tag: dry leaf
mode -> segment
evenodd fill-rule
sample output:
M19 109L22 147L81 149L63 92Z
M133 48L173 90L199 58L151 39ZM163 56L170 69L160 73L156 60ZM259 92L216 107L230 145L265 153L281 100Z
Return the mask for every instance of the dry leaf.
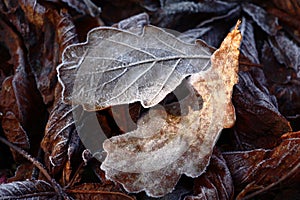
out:
M142 35L137 35L130 32L109 27L104 27L96 28L88 33L88 42L69 46L64 52L62 63L58 68L58 73L59 80L63 87L63 95L65 103L82 104L88 110L98 110L110 106L135 102L140 100L144 107L150 107L155 105L161 101L165 96L176 88L186 76L202 71L207 69L210 64L211 49L201 41L197 40L196 44L188 44L179 40L172 35L159 28L152 26L145 26Z
M177 116L167 113L157 105L138 121L138 128L134 131L106 140L103 145L105 150L108 154L101 167L106 173L107 177L122 184L127 191L132 192L137 192L145 190L148 195L155 197L162 196L172 191L175 185L182 174L192 177L196 177L202 174L208 164L214 145L223 127L227 128L232 126L235 120L234 108L231 103L231 95L233 86L237 81L238 58L239 54L238 48L242 37L236 27L225 39L220 48L213 55L211 59L213 65L206 71L192 75L189 81L191 88L196 93L193 93L181 102L182 110L185 113L181 116Z
M280 27L278 24L278 18L268 13L262 8L261 7L254 4L248 3L243 3L242 6L243 11L249 15L257 24L258 26L268 34L271 35L276 35L277 31L281 28Z
M76 199L80 200L89 199L109 200L135 200L135 198L131 197L120 191L116 190L113 186L114 185L108 185L100 183L83 183L85 184L78 185L74 187L73 187L67 191L70 194Z
M271 148L278 145L279 139L281 135L292 130L288 121L282 116L278 110L277 101L275 96L271 95L267 88L266 80L263 71L258 68L253 68L246 72L239 72L239 83L235 87L232 99L234 104L237 116L237 120L235 124L236 137L238 137L239 145L242 149L247 150L258 148Z
M3 199L18 199L23 200L21 199L27 200L25 199L38 200L57 199L56 194L49 183L46 182L41 180L36 181L34 180L28 180L24 181L16 181L12 183L2 184L0 186L0 198Z
M258 149L250 151L238 152L232 152L222 153L227 162L233 178L235 186L237 190L242 190L236 199L246 199L253 198L253 196L266 191L274 186L287 181L298 183L299 182L300 166L300 161L299 157L300 151L300 132L291 132L293 133L288 133L282 136L282 140L281 144L271 150Z
M183 199L186 200L202 200L200 199L207 200L228 200L232 199L234 190L232 178L229 170L227 166L226 162L221 153L221 152L215 149L211 158L210 163L205 173L199 177L195 179L194 192L193 196L188 196Z

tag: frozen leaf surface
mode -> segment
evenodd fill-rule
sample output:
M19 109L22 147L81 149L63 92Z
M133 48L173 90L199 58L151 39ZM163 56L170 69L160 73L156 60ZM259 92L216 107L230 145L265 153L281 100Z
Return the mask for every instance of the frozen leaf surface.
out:
M300 140L300 132L290 132L281 137L282 140L281 144L271 150L258 149L250 151L238 152L228 152L223 154L223 155L227 162L233 178L236 188L239 190L243 189L238 196L237 199L253 199L254 196L266 191L272 187L281 183L282 184L287 181L293 182L297 184L299 182L300 162L299 158L300 146L299 144Z
M78 104L82 104L86 110L99 110L104 107L135 102L140 100L144 107L150 107L155 105L176 88L186 76L202 71L207 69L210 64L211 49L205 44L198 39L195 44L188 44L179 40L172 35L159 28L152 26L145 26L142 35L137 35L127 31L109 27L102 27L92 30L88 35L88 42L81 44L72 45L64 51L62 64L58 68L59 80L63 87L64 102Z
M20 199L24 200L26 199L30 200L47 199L56 199L54 190L52 188L50 184L44 181L38 180L40 181L31 181L27 180L29 181L17 181L12 183L4 184L0 185L0 195L1 199Z
M212 65L207 71L192 75L189 81L191 91L191 95L181 101L181 105L183 114L179 117L165 112L161 107L157 106L152 109L138 121L138 128L134 131L118 136L112 138L104 142L104 149L108 154L101 167L106 173L107 177L122 184L127 191L132 192L137 192L145 190L148 195L156 197L161 196L172 191L175 185L182 174L192 177L196 177L202 174L209 162L213 147L220 132L225 127L231 127L235 119L234 111L231 101L232 86L237 82L237 73L239 52L238 48L240 44L241 36L237 28L226 37L220 48L213 55L211 59Z
M208 200L228 200L232 199L233 195L233 183L230 172L228 168L225 160L220 152L215 149L213 154L209 165L205 173L196 179L195 180L194 189L194 193L192 196L188 196L183 200L199 200L203 199Z

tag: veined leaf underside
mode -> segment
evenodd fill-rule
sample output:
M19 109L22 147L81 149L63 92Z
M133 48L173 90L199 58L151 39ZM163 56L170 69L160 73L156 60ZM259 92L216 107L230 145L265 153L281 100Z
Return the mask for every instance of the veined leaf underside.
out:
M165 96L176 88L186 76L206 70L210 67L210 57L213 50L201 41L197 41L193 44L184 43L172 35L159 28L151 26L144 27L142 35L138 35L127 31L108 27L101 27L93 30L89 33L87 42L70 46L64 51L62 64L58 68L58 74L60 82L63 86L63 91L64 101L68 103L81 104L88 110L98 110L108 106L130 103L140 101L144 107L150 107L155 105L161 101Z

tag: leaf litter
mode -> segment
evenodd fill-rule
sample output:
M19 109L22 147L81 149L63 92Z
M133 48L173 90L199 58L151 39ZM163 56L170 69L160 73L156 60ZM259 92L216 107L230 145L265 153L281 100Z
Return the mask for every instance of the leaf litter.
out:
M214 152L206 169L197 179L182 175L174 191L158 199L163 200L170 199L175 200L187 198L200 199L207 193L217 195L216 199L248 198L273 199L299 199L299 159L297 159L297 141L300 119L299 83L297 55L300 41L298 21L299 17L299 3L295 0L280 1L274 0L268 2L254 1L243 2L237 1L209 1L197 2L191 1L179 2L175 0L161 1L113 1L99 2L66 0L60 1L0 1L0 39L1 65L0 69L1 93L1 102L6 99L8 103L3 106L0 114L1 126L5 133L1 130L0 161L1 179L12 183L1 184L1 198L10 198L6 191L16 196L16 187L20 189L17 197L36 199L67 198L103 198L111 199L134 198L138 200L154 199L142 192L129 195L117 181L113 182L106 179L104 171L100 169L101 162L91 158L83 162L81 155L84 148L76 132L60 131L54 127L66 127L65 120L58 120L55 125L55 116L59 119L65 112L58 112L59 108L50 111L61 104L60 95L55 95L54 90L57 86L56 67L62 60L62 51L68 45L84 40L89 29L101 25L117 27L128 31L137 36L141 36L142 27L148 24L180 31L186 31L188 42L192 42L197 39L203 39L212 46L219 47L225 36L238 19L242 19L241 31L243 36L239 65L240 76L246 81L240 81L241 92L233 91L233 97L238 94L235 103L237 123L234 127L224 130L214 147L220 149L226 162ZM127 112L125 104L96 112L98 120L108 137L119 135L127 131L133 131L122 117L126 115L140 121L150 114L151 121L158 112L161 118L173 115L178 119L185 118L189 113L190 104L185 104L192 96L184 96L176 101L176 89L159 103L166 108L157 105L148 109L143 108L137 103L128 106L139 111ZM25 138L27 144L24 148L37 159L31 160L31 167L26 167L23 160L16 157L16 151L28 158L28 153L16 150L20 138ZM39 149L49 112L54 113L51 118L53 126L43 140L47 140L45 154ZM16 97L10 98L12 92L4 93L3 81L10 76L14 78ZM36 189L34 180L26 179L37 179L46 183L48 189ZM204 108L203 99L199 94L200 102L197 108ZM15 179L9 177L19 165ZM3 136L8 138L15 146L6 142ZM233 185L228 173L222 173L230 169ZM191 79L189 74L182 82L188 83L187 79ZM114 119L122 122L120 129ZM77 189L87 184L87 190ZM275 121L280 122L278 126L271 126ZM253 124L247 129L248 122L258 122ZM229 192L233 186L234 196ZM71 109L71 105L66 105L66 110ZM4 144L12 147L10 151ZM241 175L244 182L240 185ZM62 136L54 137L60 132ZM50 154L54 162L50 162ZM42 174L47 175L46 181ZM15 100L20 103L14 105ZM73 117L68 116L71 122ZM25 184L27 189L22 189Z

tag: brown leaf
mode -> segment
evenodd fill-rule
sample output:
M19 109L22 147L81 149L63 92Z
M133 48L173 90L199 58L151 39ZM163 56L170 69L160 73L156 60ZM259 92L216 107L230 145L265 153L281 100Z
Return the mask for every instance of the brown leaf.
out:
M103 145L105 150L108 154L101 167L106 173L107 177L122 184L127 191L134 192L145 190L148 195L158 197L172 191L181 174L185 174L191 177L196 177L203 173L209 161L215 141L223 127L231 127L235 119L234 109L231 103L231 94L233 85L237 82L238 57L239 53L238 49L241 37L237 28L228 35L222 44L219 50L216 51L212 57L212 67L208 69L205 73L201 72L192 76L189 82L198 95L192 95L183 100L181 106L187 106L181 111L185 113L181 116L176 116L165 112L159 107L155 107L138 121L138 128L134 131L106 140ZM199 109L199 101L202 107Z
M60 98L59 98L50 114L49 119L47 123L45 131L45 135L41 143L41 146L45 153L46 163L48 168L52 174L57 174L64 166L67 161L70 157L68 159L68 150L70 139L73 135L77 135L77 130L76 132L75 123L72 114L72 107L61 102Z
M135 198L127 195L123 193L120 191L113 191L110 185L104 185L100 183L86 183L79 185L72 188L66 191L70 194L76 199L81 200L91 199L104 200L135 200Z
M298 45L287 37L287 35L283 32L278 32L274 37L270 37L269 40L270 45L273 51L273 53L275 57L279 63L284 65L288 68L293 68L296 73L298 78L300 78L300 46Z
M19 121L16 117L13 112L9 111L7 112L6 112L2 119L2 126L4 133L8 140L12 142L23 149L27 149L27 151L30 147L30 142L26 133ZM13 155L16 161L17 160L21 159L21 156L17 153L12 150L13 151Z
M256 195L266 191L272 187L290 179L289 182L299 182L300 164L300 132L296 132L292 133L288 133L282 136L282 142L276 147L271 150L266 150L262 149L243 152L230 152L222 153L227 162L233 178L234 184L238 191L241 191L237 198L238 199L249 199Z
M282 10L289 14L294 16L298 16L299 18L300 14L300 4L299 0L288 0L284 1L278 0L272 0L272 1L276 6L277 7Z
M234 103L237 116L237 120L235 126L236 136L240 142L239 144L242 149L271 148L277 145L280 140L281 135L291 130L289 122L279 113L275 97L270 94L266 86L266 81L263 72L258 68L253 68L247 72L239 72L239 83L235 87L233 95L233 103Z
M45 200L50 199L54 200L57 199L56 194L49 183L39 180L38 181L32 180L27 180L25 181L17 181L12 183L2 184L0 186L0 196L5 198L3 199L22 199L27 200L25 199L40 200Z
M224 159L221 153L215 149L210 161L210 163L204 174L199 177L195 179L194 191L194 195L185 197L185 200L198 200L202 199L219 200L228 200L232 199L234 190L232 178L230 172Z
M17 22L13 21L13 23L17 29L21 29L20 32L24 40L29 53L29 63L35 77L38 89L42 95L45 104L49 106L54 102L54 91L57 81L56 67L61 59L61 55L65 47L77 41L77 36L75 32L75 27L71 19L71 17L65 9L57 10L53 7L47 8L34 0L20 0L19 16L21 17ZM22 26L27 28L23 31L18 23L18 21L23 21Z

